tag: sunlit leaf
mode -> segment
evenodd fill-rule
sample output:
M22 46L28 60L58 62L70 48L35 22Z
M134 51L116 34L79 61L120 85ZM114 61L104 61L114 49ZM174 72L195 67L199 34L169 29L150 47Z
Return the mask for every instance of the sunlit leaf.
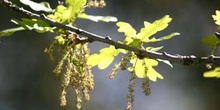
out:
M63 12L61 16L62 20L61 18L62 23L68 24L72 22L73 22L76 17L75 18L74 14L70 8L69 8Z
M144 65L143 66L143 61L145 60L136 59L138 60L134 63L135 65L134 69L135 71L136 76L140 78L144 78L146 76L145 69L146 69Z
M207 46L211 46L218 45L216 46L220 45L220 40L214 35L210 35L208 36L201 39L203 40L201 40L203 44L205 44Z
M215 69L210 71L204 72L203 76L209 78L215 77L218 78L220 77L220 67L216 67Z
M140 33L138 33L138 37L143 41L148 41L150 36L151 36L158 32L159 31L160 31L164 29L168 26L168 24L172 19L168 16L170 15L167 15L162 18L153 22L154 23L150 23L146 21L144 23L144 28L141 28Z
M180 35L180 33L172 33L169 35L165 36L158 38L158 39L154 37L150 39L145 39L144 43L145 42L156 42L161 41L168 40L174 37L175 36Z
M158 51L162 49L164 47L162 46L158 47L146 47L146 50L149 51Z
M144 58L144 60L146 64L144 65L149 66L157 66L158 65L158 61L154 60L155 59Z
M138 48L141 42L141 40L139 39L133 39L131 43L130 41L129 45L132 47L134 47Z
M135 38L136 36L136 31L129 23L123 22L117 22L116 26L117 25L119 27L118 32L123 32L126 37L130 37Z
M164 63L168 65L172 68L173 68L173 65L169 62L171 61L166 60L158 59L157 60Z
M96 22L102 21L103 22L117 22L117 18L112 16L102 16L88 15L84 13L83 14L79 14L77 17L79 18L86 19Z
M156 60L147 58L141 59L136 59L138 58L134 59L133 59L129 61L133 64L134 68L131 67L127 70L132 71L134 70L137 77L142 78L143 78L147 75L151 81L152 81L156 82L157 78L163 79L163 76L156 71L153 67L153 66L157 66L158 64L158 62Z
M148 70L147 75L151 81L152 81L156 82L157 80L157 78L162 79L163 79L163 76L159 73L153 68L152 67L148 67Z
M220 11L218 10L216 10L216 15L212 15L212 16L214 20L217 25L220 25Z
M54 38L56 39L58 44L63 45L65 44L66 40L64 39L62 35L59 35Z
M17 27L15 28L6 29L1 31L0 32L0 37L7 36L9 36L18 31L21 31L26 29L22 27Z
M38 11L52 12L54 11L52 10L49 3L47 2L36 3L36 2L29 0L20 0L20 2L26 5L27 5L33 9L33 10Z
M49 24L41 20L35 19L22 18L22 19L21 21L16 19L12 19L11 21L16 24L19 25L28 30L35 30L36 32L43 33L51 30L50 29L50 28Z
M55 13L49 14L48 13L47 17L57 22L61 23L65 22L66 19L68 19L68 17L66 18L67 17L62 14L66 11L66 7L60 4L60 5L57 6L54 12Z
M65 0L65 2L67 6L67 8L70 8L67 10L72 9L69 11L72 11L74 13L79 14L86 3L87 0Z
M86 3L87 0L65 0L66 6L67 4L67 8L66 11L62 14L64 14L63 17L65 17L63 22L68 23L69 23L73 22L76 18L82 11L83 8Z
M150 67L148 67L148 71L147 75L151 81L152 81L156 82L157 80L157 78L162 79L164 79L162 75L157 72L154 68Z
M93 66L97 65L100 61L99 62L100 58L99 60L99 55L97 54L93 54L88 57L87 58L87 64L91 66Z
M118 55L121 50L115 49L115 47L113 46L112 46L105 48L101 49L99 54L93 54L87 57L87 64L93 66L98 65L99 69L104 69L110 65L114 59L114 56Z

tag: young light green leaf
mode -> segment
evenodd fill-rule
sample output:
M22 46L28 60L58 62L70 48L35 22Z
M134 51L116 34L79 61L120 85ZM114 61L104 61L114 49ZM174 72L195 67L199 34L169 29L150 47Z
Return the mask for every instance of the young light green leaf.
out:
M174 37L175 36L180 35L180 33L174 32L176 33L172 33L166 36L161 37L157 39L157 38L154 37L150 39L145 39L144 43L145 42L156 42L161 41L168 40Z
M15 28L6 29L1 31L0 32L0 37L6 36L10 36L14 33L18 31L21 31L26 29L22 27L17 27Z
M156 82L157 80L157 78L162 79L164 79L162 75L156 71L153 67L148 67L148 72L147 76L148 76L150 80Z
M47 17L57 22L62 23L67 19L66 16L65 17L63 13L66 11L66 7L60 4L60 5L57 6L54 12L55 13L48 14Z
M78 15L82 12L83 8L86 3L87 0L65 0L66 6L67 4L67 8L63 13L63 18L64 16L63 22L67 24L68 24L74 21Z
M110 65L114 59L114 56L118 55L121 50L117 49L116 50L114 46L112 46L105 48L101 49L99 54L93 54L87 57L87 64L93 66L98 65L99 69L104 69Z
M64 39L62 35L59 35L54 38L56 39L58 44L60 45L64 45L66 41L66 39Z
M207 46L212 46L216 45L219 46L220 44L220 40L214 35L210 35L208 36L207 36L203 38L202 37L202 41L201 39L202 43L206 45Z
M117 22L116 26L117 25L119 27L118 32L123 32L126 37L128 37L135 38L136 36L136 31L129 23L123 22Z
M144 29L143 27L140 31L140 33L138 33L138 37L143 41L148 41L150 36L151 36L158 32L159 31L163 30L164 29L168 26L168 24L172 19L168 16L170 15L167 15L162 18L153 22L154 23L150 23L146 21L144 23Z
M210 71L204 72L203 76L207 78L214 78L212 77L220 78L220 67L216 67L215 69Z
M71 8L71 11L74 13L79 14L86 3L87 0L65 0L65 2L67 6L67 8Z
M47 2L36 3L36 2L29 0L20 0L20 2L26 5L27 5L33 9L33 10L38 11L52 12L54 11L52 10L49 3Z
M173 68L173 65L169 62L171 61L166 60L158 59L157 60L164 63L168 65L172 68Z
M156 71L153 67L153 66L157 66L158 64L159 63L155 60L146 58L142 59L138 59L136 58L129 61L133 64L134 68L130 68L127 70L132 71L134 70L137 77L142 78L143 78L147 75L151 81L152 81L156 82L157 78L163 79L163 76ZM147 74L146 72L147 70Z
M132 42L128 44L128 45L132 47L139 48L141 41L140 39L132 39Z
M158 47L146 47L146 50L149 51L158 51L162 49L164 47L162 46Z
M12 19L11 21L16 24L19 25L28 30L33 30L33 29L37 32L42 33L50 31L50 28L49 24L41 20L35 19L22 18L22 19L21 21L16 19Z
M212 15L212 16L214 20L217 25L220 25L220 11L218 10L216 10L216 15Z
M100 16L88 15L84 13L80 14L76 17L83 19L87 19L95 22L103 21L101 22L117 22L117 18L112 16Z

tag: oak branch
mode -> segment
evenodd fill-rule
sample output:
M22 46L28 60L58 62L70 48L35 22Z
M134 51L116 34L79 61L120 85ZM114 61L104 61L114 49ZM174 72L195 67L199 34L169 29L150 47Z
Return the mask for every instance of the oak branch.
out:
M220 65L220 56L217 56L211 55L207 57L197 57L193 55L186 56L182 55L180 55L174 54L176 55L169 54L165 52L161 53L160 52L148 51L136 48L126 45L119 43L113 40L109 37L104 37L84 30L73 26L68 25L64 25L48 18L43 14L40 15L17 6L10 1L8 0L0 0L1 5L2 5L11 10L22 14L31 18L39 19L44 21L48 23L52 26L53 26L74 32L82 36L87 37L89 43L90 42L96 41L112 45L117 49L118 48L119 48L135 52L136 53L143 58L144 57L146 57L154 59L158 59L167 60L171 62L172 63L177 63L189 66L193 65L208 64Z

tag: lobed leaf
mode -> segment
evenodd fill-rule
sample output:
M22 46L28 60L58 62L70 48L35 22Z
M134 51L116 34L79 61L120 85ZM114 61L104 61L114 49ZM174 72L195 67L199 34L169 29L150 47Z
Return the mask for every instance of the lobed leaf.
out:
M180 33L174 32L176 33L172 33L169 35L158 38L158 39L154 37L150 39L145 39L144 43L145 42L156 42L161 41L168 40L174 37L175 36L180 35Z
M0 37L6 36L10 36L14 33L18 31L21 31L26 29L22 27L17 27L15 28L6 29L1 31L0 32Z
M64 16L65 11L67 10L66 7L60 4L60 5L57 6L54 12L54 13L47 15L47 17L51 19L56 21L57 22L61 23L66 22L64 21L69 18L65 18L68 17L66 15Z
M156 60L147 58L141 59L136 59L138 58L134 59L130 60L130 61L133 65L134 68L132 68L134 69L130 68L127 70L132 71L134 70L137 77L142 78L143 78L147 75L151 81L152 81L156 82L157 80L157 78L163 79L163 76L156 71L153 67L153 66L157 66L158 64L158 62Z
M210 35L208 36L207 36L203 38L202 37L202 41L201 39L202 43L206 45L207 46L215 46L213 45L219 46L220 44L220 40L214 35Z
M146 47L146 50L149 51L158 51L162 49L164 47L162 46L158 47Z
M28 30L35 30L36 32L43 33L51 30L50 29L50 28L49 24L41 20L35 19L22 18L22 19L21 21L16 19L12 19L11 21L16 24L19 25Z
M21 0L19 1L25 5L29 6L31 8L36 11L42 11L49 12L53 12L53 9L51 9L50 4L47 2L36 3L36 2L29 0Z
M157 80L157 78L162 79L164 79L162 75L155 70L154 68L150 67L148 67L148 72L147 76L148 76L150 80L156 82Z
M84 13L80 14L77 16L79 18L86 19L96 22L102 21L103 22L117 22L117 18L112 16L100 16L88 15Z
M162 46L158 47L147 47L146 50L149 51L158 51L162 49L164 47ZM169 62L171 61L166 60L158 59L157 60L164 63L168 65L172 68L173 68L173 65Z
M210 78L214 77L219 78L220 76L220 67L216 67L215 69L210 71L204 72L203 76L207 78Z
M63 14L63 17L65 17L63 21L63 22L68 24L69 23L73 22L76 18L82 11L83 7L84 9L84 5L85 5L87 0L65 0L66 6L67 4L67 8L66 10Z
M101 49L99 54L93 54L87 57L87 64L91 66L93 66L98 65L99 69L104 69L110 65L114 59L114 56L118 55L120 51L123 51L118 49L117 48L116 50L114 46L112 46L105 48Z
M75 14L79 14L86 3L87 0L65 0L65 2L67 6L67 8L70 8L67 10L72 9L70 10L73 14L77 13Z
M172 68L173 68L173 66L170 61L166 60L158 59L157 60L164 63L168 65Z
M220 25L220 11L218 10L216 10L216 15L212 15L212 16L214 20L217 25Z
M138 33L138 37L143 41L148 41L150 36L151 36L158 32L159 31L160 31L164 29L168 26L168 24L172 19L168 16L170 15L167 15L162 18L153 22L154 23L150 23L146 21L144 23L144 28L141 28L140 33Z
M118 22L115 24L119 27L118 32L120 32L125 33L123 34L127 37L135 38L136 36L136 31L129 23L123 22Z

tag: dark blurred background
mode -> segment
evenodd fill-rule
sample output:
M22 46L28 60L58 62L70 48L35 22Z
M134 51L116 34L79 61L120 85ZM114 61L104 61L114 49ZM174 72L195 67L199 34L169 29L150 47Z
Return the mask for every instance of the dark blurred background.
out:
M54 35L49 33L43 34L39 34L35 32L23 31L15 34L9 37L0 38L0 110L62 110L59 106L60 83L56 81L52 71L55 66L55 62L50 62L47 55L42 51L47 47L52 40ZM106 0L108 6L103 9L94 9L86 10L87 14L102 15L107 15L116 16L119 21L129 22L134 28L138 30L142 27L145 20L151 22L166 15L170 15L173 19L169 26L166 30L155 35L156 38L174 32L178 32L182 34L168 41L154 44L149 44L149 46L164 46L163 51L173 54L205 56L209 55L212 50L201 43L201 38L208 35L212 34L217 30L211 15L215 14L215 10L220 9L220 1L196 0L110 0ZM144 96L141 87L141 80L135 80L135 93L134 110L220 110L220 80L215 78L211 79L203 78L203 73L206 69L204 65L198 66L183 66L179 64L174 64L174 69L162 63L156 69L164 76L164 80L159 80L155 83L150 81L151 92L151 96ZM91 100L83 105L82 110L121 110L125 109L126 103L127 88L130 74L126 71L120 71L113 80L108 79L108 75L113 65L104 70L100 70L96 67L92 69L95 77L95 90L91 92ZM117 28L114 23L96 23L91 21L81 20L77 20L77 25L81 28L103 36L109 36L115 41L123 39L123 35L117 32ZM20 18L24 16L9 10L1 6L0 9L0 30L17 26L10 22L10 18ZM74 110L74 94L73 90L69 89L68 99L68 105L63 110ZM100 48L108 46L106 44L95 42L90 44L92 53L97 52ZM53 0L47 0L54 9L58 2ZM22 6L17 0L12 1ZM116 58L115 61L119 60L121 58ZM44 0L34 0L37 2Z

